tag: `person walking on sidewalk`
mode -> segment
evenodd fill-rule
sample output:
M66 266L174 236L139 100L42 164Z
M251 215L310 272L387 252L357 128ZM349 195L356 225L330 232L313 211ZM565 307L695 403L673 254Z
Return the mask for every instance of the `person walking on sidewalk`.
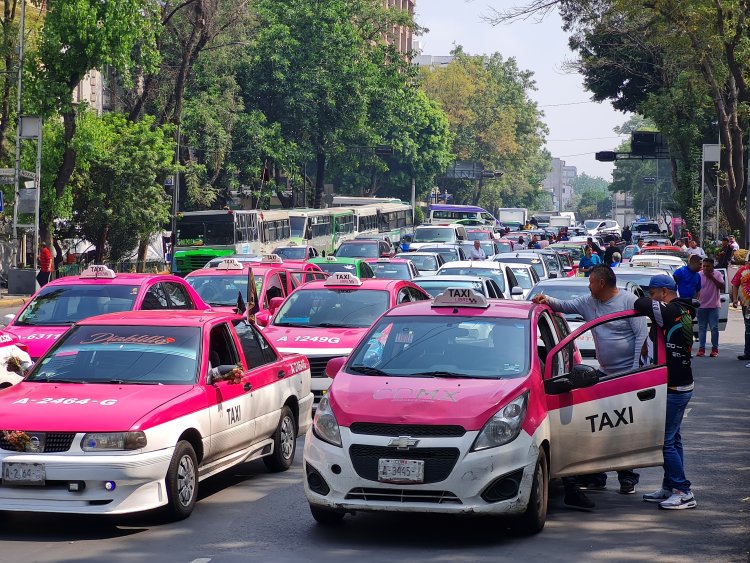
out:
M697 316L699 331L699 349L696 356L701 357L705 355L705 348L707 331L710 330L712 347L710 357L718 357L719 327L720 296L724 289L725 281L721 273L715 270L713 258L704 258L702 262L702 270L699 274L701 290L699 300L700 306L697 312Z
M40 250L38 259L39 271L36 277L38 283L40 287L44 287L50 280L53 264L53 260L52 255L49 249L49 244L45 241L40 242Z
M663 332L668 352L666 357L667 375L667 397L665 427L665 435L663 447L664 465L664 475L661 489L643 495L643 501L658 503L661 509L676 510L693 508L698 505L691 490L691 482L685 477L683 450L680 427L687 406L692 396L694 385L691 363L691 350L693 338L692 317L693 309L691 300L678 298L676 283L669 276L658 275L651 277L648 288L650 297L639 298L635 303L634 308L652 320L652 330L659 330Z
M731 281L732 289L732 304L735 309L738 305L738 301L741 303L745 329L744 348L743 354L738 356L738 360L750 360L750 261L737 271Z

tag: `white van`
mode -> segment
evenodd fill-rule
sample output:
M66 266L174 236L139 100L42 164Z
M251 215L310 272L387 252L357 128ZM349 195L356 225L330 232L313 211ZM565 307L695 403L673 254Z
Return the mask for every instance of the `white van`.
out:
M459 224L449 224L447 225L423 225L415 228L413 237L409 247L409 251L415 251L425 246L437 243L444 244L457 244L467 240L467 234L464 226Z

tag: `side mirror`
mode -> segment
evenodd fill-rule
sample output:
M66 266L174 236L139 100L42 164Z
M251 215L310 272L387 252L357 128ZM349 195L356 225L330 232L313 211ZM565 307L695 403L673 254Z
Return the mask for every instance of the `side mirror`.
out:
M556 395L569 392L574 389L574 388L570 380L566 377L560 377L553 379L548 379L544 381L544 385L545 393L551 395Z
M255 321L258 326L263 327L267 326L269 324L271 313L267 311L263 311L257 313L255 317Z
M276 313L276 312L280 307L284 301L284 297L275 297L270 300L268 310L268 317Z
M549 274L549 278L552 279L554 278L558 278L558 273L556 272L550 272Z
M568 377L574 389L583 388L592 386L599 382L599 378L598 371L589 365L581 364L576 364Z
M523 294L523 290L520 286L516 286L511 289L511 295L514 296L522 296Z
M16 314L8 314L2 317L2 321L0 321L0 325L3 326L7 326L14 319L15 315Z
M341 357L335 357L328 361L326 365L325 371L325 375L330 378L333 379L347 361L348 357L345 356Z

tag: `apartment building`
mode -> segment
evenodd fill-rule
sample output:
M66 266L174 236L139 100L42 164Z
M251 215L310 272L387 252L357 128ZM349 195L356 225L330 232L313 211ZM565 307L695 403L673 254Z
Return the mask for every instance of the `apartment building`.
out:
M558 158L552 158L552 170L545 179L543 183L543 189L552 194L553 198L554 209L559 211L571 209L572 204L573 192L572 184L577 177L577 168L574 166L567 166L564 161Z
M394 26L387 38L390 43L395 44L400 53L408 54L413 51L414 43L413 32L410 28L402 26ZM385 5L391 8L396 8L406 11L413 16L415 12L415 6L416 0L384 0Z

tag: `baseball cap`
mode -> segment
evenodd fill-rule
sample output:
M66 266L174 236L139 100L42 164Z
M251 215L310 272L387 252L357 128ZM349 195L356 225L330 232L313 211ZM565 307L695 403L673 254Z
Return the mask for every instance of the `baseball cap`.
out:
M677 285L673 278L669 275L655 275L651 277L647 288L652 289L665 288L673 291L677 291Z

